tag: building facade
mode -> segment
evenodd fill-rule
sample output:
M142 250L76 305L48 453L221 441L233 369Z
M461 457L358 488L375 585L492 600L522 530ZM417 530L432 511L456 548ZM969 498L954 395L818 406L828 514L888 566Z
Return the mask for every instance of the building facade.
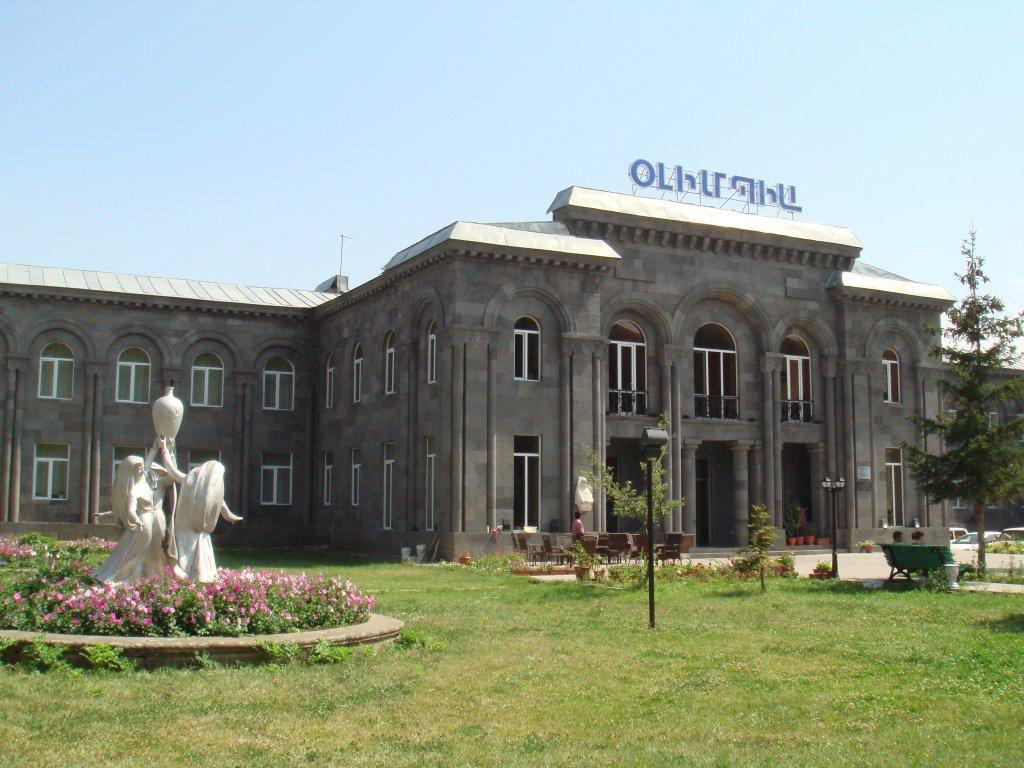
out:
M151 433L149 404L172 384L187 408L177 447L180 466L218 457L227 467L229 502L246 520L217 530L222 539L271 543L322 542L354 550L394 553L402 545L435 543L442 554L486 548L493 527L568 531L577 476L594 454L619 477L641 484L638 438L642 428L666 421L672 438L666 466L670 495L685 502L665 528L696 533L699 546L730 547L742 543L750 503L764 502L780 526L788 506L801 505L820 533L827 531L828 509L818 480L828 472L849 480L837 503L842 543L868 537L882 525L944 526L965 520L966 510L927 503L906 470L900 445L919 440L909 415L934 415L942 406L936 385L942 370L931 354L941 313L953 300L945 289L905 279L860 262L861 242L843 228L571 187L554 198L550 221L484 224L457 221L394 256L380 276L350 291L340 276L311 292L9 265L0 266L0 353L4 370L0 530L44 525L87 526L103 523L114 465ZM599 497L586 525L593 530L616 530L628 525Z

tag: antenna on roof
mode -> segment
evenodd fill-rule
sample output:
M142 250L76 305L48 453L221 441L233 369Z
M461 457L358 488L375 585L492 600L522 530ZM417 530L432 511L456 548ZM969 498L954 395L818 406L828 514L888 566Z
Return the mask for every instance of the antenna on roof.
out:
M338 275L342 275L344 273L343 266L343 261L345 241L347 240L362 239L357 237L341 234L339 236L341 240L340 244L339 265Z

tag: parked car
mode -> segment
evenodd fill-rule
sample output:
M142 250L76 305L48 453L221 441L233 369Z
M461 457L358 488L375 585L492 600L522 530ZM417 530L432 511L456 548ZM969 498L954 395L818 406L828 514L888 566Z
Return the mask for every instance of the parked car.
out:
M1015 527L1011 528L1003 529L1003 534L1006 538L1019 541L1024 541L1024 527Z
M952 525L949 529L949 537L951 541L959 538L966 535L969 533L968 529L960 527L952 527Z
M954 551L977 551L978 547L978 532L970 532L950 542L950 548ZM999 531L985 531L985 543L991 543L1005 538L1003 533Z

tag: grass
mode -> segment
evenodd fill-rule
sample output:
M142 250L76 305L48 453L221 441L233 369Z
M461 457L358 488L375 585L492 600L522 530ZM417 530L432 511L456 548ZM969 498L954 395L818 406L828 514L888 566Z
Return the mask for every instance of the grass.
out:
M399 766L446 765L721 766L1020 765L1024 709L1024 596L862 591L853 586L811 581L773 581L766 597L752 584L727 581L667 585L658 591L658 630L647 631L644 593L570 584L538 584L522 578L447 569L354 561L314 552L235 551L223 553L224 565L313 569L342 574L379 598L378 611L403 618L416 633L403 647L352 655L339 663L80 676L0 671L0 765L23 766Z

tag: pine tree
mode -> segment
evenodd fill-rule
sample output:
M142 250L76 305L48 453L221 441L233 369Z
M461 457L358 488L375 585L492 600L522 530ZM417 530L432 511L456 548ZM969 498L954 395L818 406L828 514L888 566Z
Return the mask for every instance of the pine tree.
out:
M956 275L967 290L966 296L946 312L950 326L943 331L948 343L933 351L946 365L946 375L938 384L950 411L932 419L913 417L922 433L940 438L941 454L930 454L913 445L905 445L908 464L922 491L935 502L960 498L972 503L979 537L978 568L983 573L986 566L984 534L986 506L1024 495L1024 448L1018 440L1024 431L1024 416L1000 423L990 423L989 413L998 411L999 406L1024 398L1024 376L1007 376L1004 371L1022 358L1017 346L1024 335L1024 313L1007 317L1003 301L981 290L989 280L983 271L984 259L976 252L976 232L971 230L960 248L966 264L965 273Z

